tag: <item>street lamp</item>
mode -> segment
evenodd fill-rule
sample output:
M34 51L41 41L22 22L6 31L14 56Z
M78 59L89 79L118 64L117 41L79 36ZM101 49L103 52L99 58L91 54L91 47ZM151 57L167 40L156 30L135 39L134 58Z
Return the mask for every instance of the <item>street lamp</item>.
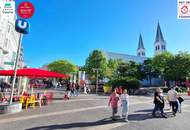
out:
M97 95L98 85L98 75L99 73L98 72L102 69L98 68L92 68L95 73L96 70L96 93Z

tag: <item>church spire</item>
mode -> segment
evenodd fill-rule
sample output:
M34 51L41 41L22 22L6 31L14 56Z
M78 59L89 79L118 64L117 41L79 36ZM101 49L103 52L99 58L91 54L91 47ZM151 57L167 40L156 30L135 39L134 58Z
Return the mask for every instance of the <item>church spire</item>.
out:
M156 38L155 39L155 43L158 42L165 42L165 40L164 40L162 32L160 26L159 22L158 21L157 29Z
M137 56L145 56L145 50L143 42L142 35L140 33L139 39L137 51Z
M154 48L155 55L160 54L161 54L161 53L166 51L166 43L163 37L163 36L159 22L158 21L157 27L156 36L154 44L154 46L155 50Z
M145 49L144 46L141 34L140 34L138 46L138 49L142 49L140 48Z

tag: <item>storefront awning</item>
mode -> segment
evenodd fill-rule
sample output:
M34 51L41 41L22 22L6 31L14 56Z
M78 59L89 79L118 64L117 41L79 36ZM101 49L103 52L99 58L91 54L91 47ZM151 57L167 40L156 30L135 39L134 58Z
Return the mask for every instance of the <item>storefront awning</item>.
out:
M57 78L68 78L69 76L65 74L62 74L58 73L45 70L33 68L25 68L21 69L18 69L17 72L17 76L28 77L35 77L33 78L38 77ZM0 70L0 75L3 76L13 76L14 74L14 70Z

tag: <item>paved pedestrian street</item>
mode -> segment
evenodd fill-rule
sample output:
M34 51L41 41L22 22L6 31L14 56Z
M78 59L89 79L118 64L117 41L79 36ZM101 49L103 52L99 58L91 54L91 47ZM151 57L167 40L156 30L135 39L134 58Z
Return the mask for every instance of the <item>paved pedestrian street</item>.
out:
M61 100L61 95L57 98L51 103L47 106L43 106L42 108L36 107L38 108L27 110L23 110L22 112L14 114L8 114L0 115L1 120L0 121L0 130L57 130L61 129L72 130L189 130L190 124L190 97L185 96L185 101L183 104L182 114L177 114L176 118L172 116L169 110L166 111L168 115L168 119L162 118L152 118L151 114L153 106L152 101L153 101L152 97L136 96L130 96L130 101L129 122L127 123L118 117L117 121L112 121L110 117L111 115L111 109L107 106L108 100L108 96L86 95L81 95L78 97L74 97L68 101ZM170 108L167 104L166 109Z

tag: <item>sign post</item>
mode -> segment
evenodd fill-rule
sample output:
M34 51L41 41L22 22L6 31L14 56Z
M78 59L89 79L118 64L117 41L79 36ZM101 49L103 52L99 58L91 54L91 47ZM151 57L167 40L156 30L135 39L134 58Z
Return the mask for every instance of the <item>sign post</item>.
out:
M19 43L17 51L16 59L14 69L14 75L12 85L12 89L10 99L10 104L12 104L13 96L14 92L14 88L16 79L17 67L19 57L20 53L20 51L22 40L23 34L21 33L20 32Z
M18 14L21 18L25 18L24 19L18 19L16 20L15 25L15 30L20 34L18 46L17 51L15 64L14 69L14 75L12 84L12 88L10 98L9 104L11 105L13 100L14 91L15 81L16 81L17 67L20 54L20 52L22 41L23 34L28 34L29 32L30 25L29 24L26 20L23 20L26 19L31 18L33 16L34 12L34 7L32 3L28 2L21 2L23 3L19 4L18 8L17 12L18 10Z

